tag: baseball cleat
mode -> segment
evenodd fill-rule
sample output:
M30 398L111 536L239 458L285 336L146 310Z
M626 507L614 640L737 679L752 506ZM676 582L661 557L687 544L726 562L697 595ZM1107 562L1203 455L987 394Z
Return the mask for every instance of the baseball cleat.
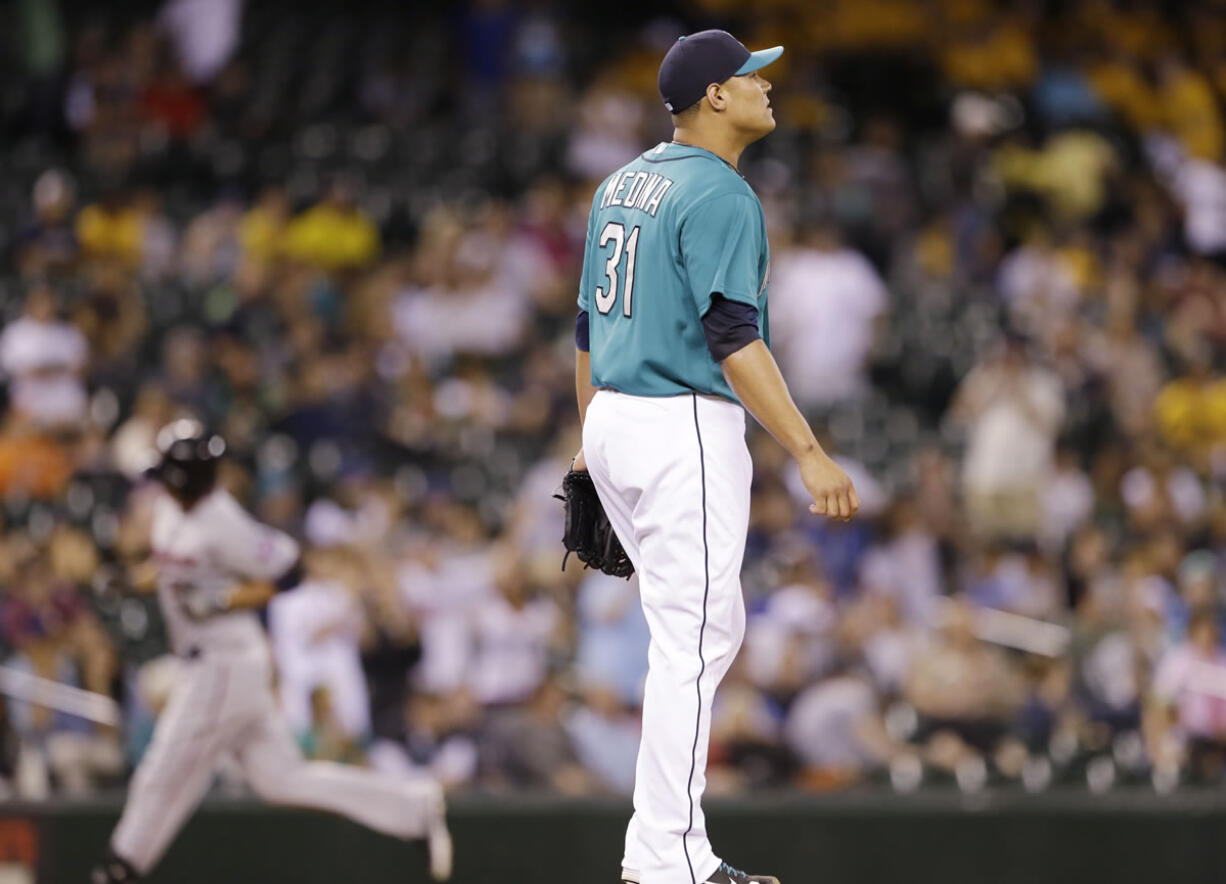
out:
M102 863L96 866L90 873L90 884L135 884L140 881L140 876L128 862L111 852Z
M749 875L722 862L718 869L704 880L703 884L780 884L779 879L773 876L759 875ZM637 871L623 868L621 874L622 884L640 884L640 877Z
M726 863L722 863L706 880L703 884L780 884L779 879L773 876L763 875L751 875L736 869Z

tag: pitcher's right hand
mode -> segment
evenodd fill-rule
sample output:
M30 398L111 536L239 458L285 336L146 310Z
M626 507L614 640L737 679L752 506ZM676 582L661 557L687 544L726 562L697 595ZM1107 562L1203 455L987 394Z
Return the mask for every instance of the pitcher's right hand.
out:
M802 481L815 502L808 507L811 513L846 522L858 512L860 502L853 484L845 471L826 454L818 452L799 461Z

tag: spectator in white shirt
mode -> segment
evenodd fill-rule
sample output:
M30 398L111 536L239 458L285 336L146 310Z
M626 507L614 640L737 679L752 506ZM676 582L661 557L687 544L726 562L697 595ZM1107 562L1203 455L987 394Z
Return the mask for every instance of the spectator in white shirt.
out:
M607 77L591 86L579 108L578 125L569 143L565 162L569 171L582 178L598 181L615 168L634 159L642 149L642 134L645 122L642 103L633 95L618 87Z
M847 671L816 683L803 692L790 707L783 730L784 740L807 769L838 778L853 778L880 767L903 750L888 734L878 707L879 700L870 681L857 672Z
M423 659L413 674L417 689L438 694L448 694L464 686L472 665L474 612L495 594L495 558L471 522L474 517L465 512L456 514L449 536L437 535L413 544L398 568L397 580L406 609L419 625Z
M866 554L860 565L860 579L863 589L892 599L907 624L925 626L931 622L937 602L943 592L943 576L938 541L928 526L913 497L905 496L895 501L886 515L884 536Z
M1212 160L1192 157L1181 162L1172 182L1173 193L1184 209L1184 234L1189 247L1198 254L1210 255L1226 252L1226 168Z
M832 663L836 646L837 613L833 600L833 587L823 579L811 556L786 566L781 578L787 583L768 596L763 607L749 616L742 655L745 675L756 687L778 696L792 696L823 673Z
M1126 507L1130 523L1136 530L1153 531L1172 524L1190 527L1198 525L1204 516L1208 501L1201 481L1194 470L1180 463L1164 447L1151 443L1144 443L1139 448L1137 465L1124 474L1119 485L1120 496Z
M86 390L82 378L89 354L86 339L76 327L57 318L54 296L49 288L39 287L30 290L22 317L8 326L0 337L0 365L9 379L11 403L16 412L40 427L49 428L75 425L84 420L87 406Z
M1080 295L1072 268L1054 247L1050 234L1043 226L1035 225L1028 233L1025 241L1001 261L997 279L998 290L1014 322L1025 328L1037 331L1049 326L1056 318L1066 316L1077 308Z
M1058 377L1028 359L1024 338L1016 334L1008 334L999 353L975 366L961 384L952 407L952 417L967 426L968 438L962 477L971 530L984 538L1035 539L1039 528L1040 492L1050 475L1055 446L1064 413L1064 392Z
M432 243L430 265L418 268L411 282L396 297L391 309L391 322L402 343L429 363L442 364L459 354L490 356L506 355L519 346L532 321L532 297L534 289L554 278L548 255L538 243L515 230L508 210L493 205L462 219L440 212L428 217L422 234Z
M1066 445L1058 448L1054 468L1041 492L1042 526L1040 534L1043 546L1048 552L1058 553L1063 549L1073 534L1093 513L1095 498L1093 487L1089 475L1079 466L1076 450Z
M280 699L285 716L296 734L302 735L312 728L312 694L319 688L326 689L335 723L350 738L363 739L371 730L369 694L361 662L360 643L365 617L351 590L343 582L353 570L347 553L342 550L317 550L308 555L308 579L295 589L276 595L269 606L269 631L278 669Z
M158 15L158 27L168 34L177 52L180 63L195 83L205 83L220 71L238 47L243 4L242 0L168 0Z
M497 581L499 592L473 611L473 631L475 651L469 682L473 695L483 705L497 705L523 702L532 697L548 675L549 647L560 620L560 613L551 599L540 597L534 598L523 575L518 555L508 554L500 563Z
M815 226L796 246L779 256L770 285L772 344L795 399L802 409L819 408L858 397L867 387L866 369L876 334L876 323L888 307L888 292L876 270L861 253L843 244L838 229L828 222Z
M1158 664L1153 683L1154 706L1147 717L1148 740L1151 754L1157 764L1169 763L1173 758L1186 753L1186 759L1197 775L1220 771L1226 763L1226 651L1222 650L1216 614L1210 609L1200 609L1194 613L1189 624L1187 640L1169 651Z

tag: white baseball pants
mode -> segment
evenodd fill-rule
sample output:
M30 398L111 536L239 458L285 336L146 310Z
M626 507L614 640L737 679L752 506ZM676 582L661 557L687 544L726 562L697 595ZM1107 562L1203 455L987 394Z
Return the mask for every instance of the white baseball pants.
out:
M152 870L208 789L221 755L230 752L238 757L252 790L267 802L335 812L385 834L405 839L424 837L443 800L441 787L431 779L397 779L348 765L305 761L277 710L271 687L271 667L266 649L236 653L224 651L183 662L178 681L159 720L152 741L131 782L127 804L112 839L112 850L143 875Z
M745 441L745 411L738 405L719 398L696 395L656 398L640 397L598 390L587 412L583 432L584 456L603 505L638 573L641 601L651 632L641 743L637 762L633 816L627 831L623 868L639 871L641 884L700 884L720 865L707 837L702 807L713 695L741 644L745 628L745 611L739 576L748 528L752 463Z

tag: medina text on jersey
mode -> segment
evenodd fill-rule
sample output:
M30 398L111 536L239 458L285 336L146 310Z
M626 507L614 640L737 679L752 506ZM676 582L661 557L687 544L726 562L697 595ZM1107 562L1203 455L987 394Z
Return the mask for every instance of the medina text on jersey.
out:
M600 210L615 205L639 210L655 217L664 196L673 185L673 180L657 173L629 170L614 176L607 182L600 205Z

